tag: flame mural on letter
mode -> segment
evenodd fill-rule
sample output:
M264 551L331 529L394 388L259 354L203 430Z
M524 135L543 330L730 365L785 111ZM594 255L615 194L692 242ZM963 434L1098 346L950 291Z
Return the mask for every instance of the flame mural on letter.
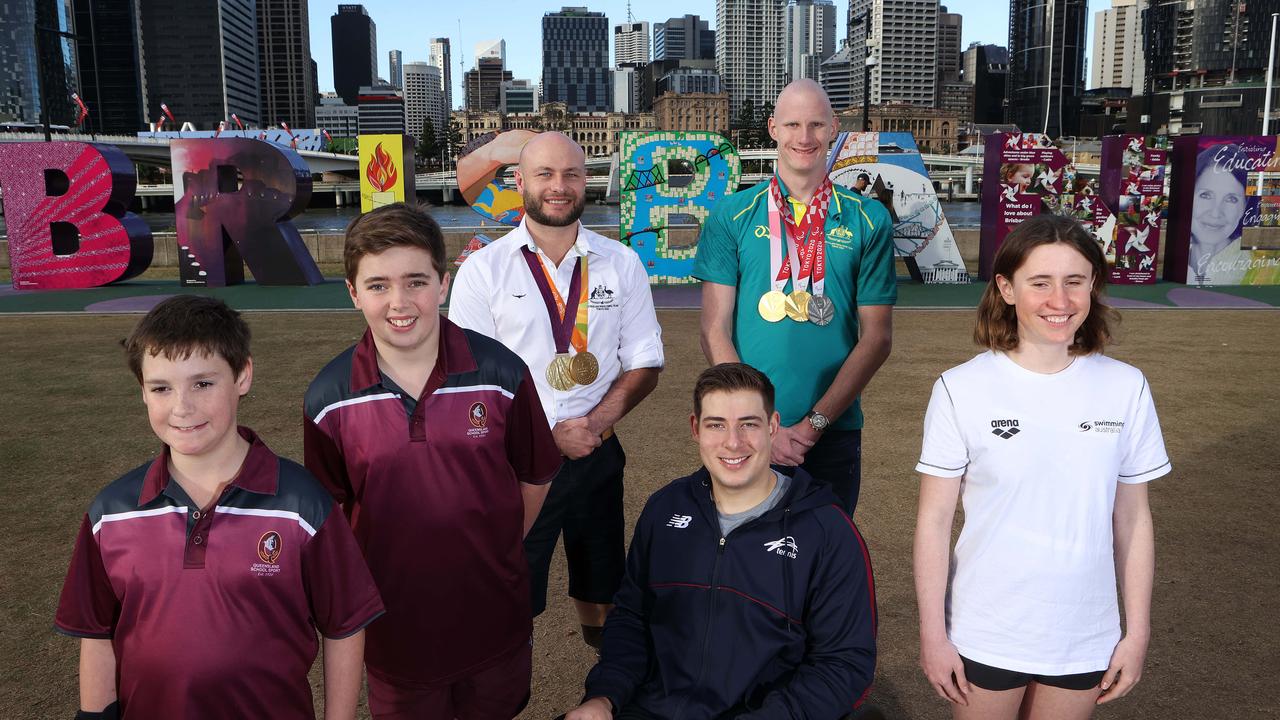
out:
M375 191L384 192L392 188L398 179L398 172L390 154L383 149L382 143L378 143L371 159L366 169L366 176Z

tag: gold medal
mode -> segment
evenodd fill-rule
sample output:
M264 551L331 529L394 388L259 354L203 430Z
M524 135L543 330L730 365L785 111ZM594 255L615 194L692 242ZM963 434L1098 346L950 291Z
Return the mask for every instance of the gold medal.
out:
M772 290L761 296L758 305L758 312L763 319L769 322L779 322L787 315L786 308L787 300L787 296L779 290Z
M597 379L599 367L597 358L588 351L583 351L572 356L569 360L568 369L571 379L580 385L590 385Z
M570 373L570 359L568 354L557 354L548 366L546 373L546 379L552 388L559 391L567 391L574 387L575 383Z
M793 292L786 297L785 308L786 315L795 322L808 322L809 318L809 311L808 311L811 295L806 291L802 290L798 290Z

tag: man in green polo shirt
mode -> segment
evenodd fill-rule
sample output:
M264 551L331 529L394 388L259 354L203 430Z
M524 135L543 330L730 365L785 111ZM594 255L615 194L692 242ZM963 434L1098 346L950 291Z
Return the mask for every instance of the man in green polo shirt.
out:
M777 173L772 179L721 199L701 231L693 275L703 281L701 336L704 353L711 364L740 361L762 370L777 388L777 408L783 421L771 448L773 464L804 467L813 477L829 482L852 516L859 494L862 415L857 397L892 350L892 307L897 298L890 214L881 204L829 183L826 158L837 127L827 94L813 80L799 80L788 85L778 97L768 128L778 147Z

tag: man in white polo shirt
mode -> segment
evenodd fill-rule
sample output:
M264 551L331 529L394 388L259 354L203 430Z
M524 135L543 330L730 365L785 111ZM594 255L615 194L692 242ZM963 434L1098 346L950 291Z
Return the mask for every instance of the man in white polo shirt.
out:
M569 595L574 599L586 643L598 648L600 631L624 572L623 477L625 455L613 431L613 425L654 389L664 358L660 332L644 267L632 249L584 228L579 221L585 203L586 173L583 149L561 133L545 132L530 140L523 148L515 175L526 213L519 227L469 257L456 274L448 316L457 325L491 336L518 354L529 366L557 444L566 459L524 544L530 565L533 615L545 610L548 572L556 541L563 527L569 575Z

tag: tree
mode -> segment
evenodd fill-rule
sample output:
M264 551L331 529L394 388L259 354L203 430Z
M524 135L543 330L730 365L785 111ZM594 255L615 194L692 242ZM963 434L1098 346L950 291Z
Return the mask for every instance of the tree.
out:
M756 135L756 124L754 104L752 100L745 99L737 115L731 125L732 140L738 148L743 149L757 147Z
M757 143L756 147L762 148L773 147L775 144L768 130L768 122L773 113L774 108L773 103L765 102L756 116L755 121L756 139Z
M423 124L422 131L417 148L418 156L429 166L435 162L439 162L442 149L441 144L431 117L425 117Z

